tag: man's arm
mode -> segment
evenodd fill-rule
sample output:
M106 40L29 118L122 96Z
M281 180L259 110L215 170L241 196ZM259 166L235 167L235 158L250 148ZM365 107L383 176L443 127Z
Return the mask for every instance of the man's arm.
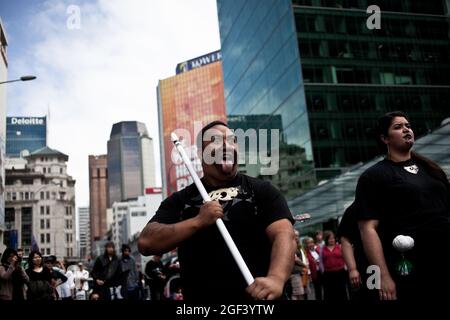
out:
M247 288L247 292L255 299L260 299L273 300L278 298L282 295L284 286L292 271L294 263L295 251L295 236L291 222L287 219L280 219L269 225L266 229L266 233L272 244L271 259L269 270L267 276L258 278Z
M199 230L207 227L213 224L219 218L223 218L223 209L219 202L215 201L211 201L206 203L200 208L200 212L196 217L172 224L166 224L155 222L151 222L144 228L139 237L138 244L138 248L140 253L146 256L154 254L162 254L171 250L190 237Z
M391 277L386 263L382 246L377 230L379 220L363 220L359 222L359 227L364 248L367 257L370 263L379 267L380 268L381 278L380 299L383 300L396 300L396 289L395 284Z
M358 271L355 259L354 252L352 245L349 240L349 239L344 236L341 236L340 241L341 239L342 252L343 258L346 264L348 271L350 280L352 287L357 288L358 288L361 282L359 271Z

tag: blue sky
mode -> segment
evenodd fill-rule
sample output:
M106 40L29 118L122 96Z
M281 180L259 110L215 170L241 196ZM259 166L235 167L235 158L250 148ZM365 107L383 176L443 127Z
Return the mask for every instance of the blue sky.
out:
M29 74L37 76L36 80L28 82L17 82L7 86L7 115L42 116L50 109L49 136L49 146L69 155L69 172L77 181L76 188L77 206L87 206L89 201L88 186L88 154L105 154L112 123L128 120L137 120L145 123L150 134L154 140L155 155L159 155L157 117L156 87L159 79L163 79L174 75L177 63L220 49L216 4L214 0L69 0L49 0L45 1L27 0L0 0L0 16L5 27L8 40L8 78L13 79ZM80 28L73 29L67 28L67 21L74 17L66 11L71 4L79 8ZM155 157L157 181L160 185L160 159Z

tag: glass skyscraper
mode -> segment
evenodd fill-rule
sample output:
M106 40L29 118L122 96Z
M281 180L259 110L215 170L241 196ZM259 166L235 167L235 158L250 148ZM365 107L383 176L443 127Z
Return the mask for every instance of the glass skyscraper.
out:
M155 182L154 164L153 143L148 134L145 124L134 121L125 121L113 125L107 146L108 152L107 156L108 172L108 196L109 208L115 202L128 201L126 200L135 199L144 194L145 188L154 186Z
M306 183L302 182L303 177L312 175L313 154L310 127L301 70L301 61L298 51L297 36L292 7L288 0L248 1L227 1L217 0L222 51L226 109L230 120L230 126L237 128L272 129L276 127L280 128L280 169L276 175L261 177L272 180L284 192L289 191L289 196L294 196L314 184L314 179L309 179ZM301 159L300 163L295 163L287 156L294 151L295 159ZM292 170L281 170L283 166ZM241 119L237 123L234 119ZM249 121L245 125L242 121Z
M283 130L289 144L294 143L305 149L307 159L313 160L318 180L325 179L341 172L342 168L373 159L377 154L372 128L375 121L381 114L393 110L404 110L410 115L416 135L420 136L439 126L444 119L450 116L450 73L449 2L437 0L423 1L397 0L393 1L341 0L292 0L240 1L217 0L223 60L225 96L228 115L267 115L260 125L281 113L283 120ZM381 29L370 29L366 21L372 16L366 9L371 5L377 5L381 10Z
M7 117L6 122L6 156L11 157L19 157L22 150L27 150L31 153L46 146L47 144L47 121L46 117Z

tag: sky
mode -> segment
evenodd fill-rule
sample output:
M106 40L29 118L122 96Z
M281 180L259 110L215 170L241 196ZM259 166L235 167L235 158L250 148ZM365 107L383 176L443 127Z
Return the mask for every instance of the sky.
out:
M177 63L220 49L220 39L215 0L61 0L39 1L35 0L0 0L0 14L8 39L8 79L15 79L25 75L36 75L35 81L10 83L7 88L7 116L44 116L49 113L48 134L48 146L69 155L68 172L76 181L76 207L89 206L88 155L106 154L108 140L113 123L124 121L140 121L146 124L149 134L154 140L156 175L157 185L161 185L156 89L159 80L174 76Z

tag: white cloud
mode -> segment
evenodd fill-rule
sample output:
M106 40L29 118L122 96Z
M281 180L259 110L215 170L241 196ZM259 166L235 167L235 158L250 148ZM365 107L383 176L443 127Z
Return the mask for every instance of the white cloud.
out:
M88 154L106 154L106 145L113 123L126 120L136 120L144 122L155 142L155 160L157 168L157 180L160 184L160 161L159 156L156 89L159 80L174 75L176 63L219 49L220 43L215 0L134 0L130 1L116 0L101 0L80 5L81 13L81 29L69 30L66 26L68 1L46 1L40 11L29 19L29 30L33 33L34 42L25 44L28 53L26 57L19 57L15 65L26 73L37 75L37 80L8 89L8 115L44 115L50 106L49 146L69 155L69 172L77 181L77 207L89 204L88 181ZM10 70L20 73L10 66Z

